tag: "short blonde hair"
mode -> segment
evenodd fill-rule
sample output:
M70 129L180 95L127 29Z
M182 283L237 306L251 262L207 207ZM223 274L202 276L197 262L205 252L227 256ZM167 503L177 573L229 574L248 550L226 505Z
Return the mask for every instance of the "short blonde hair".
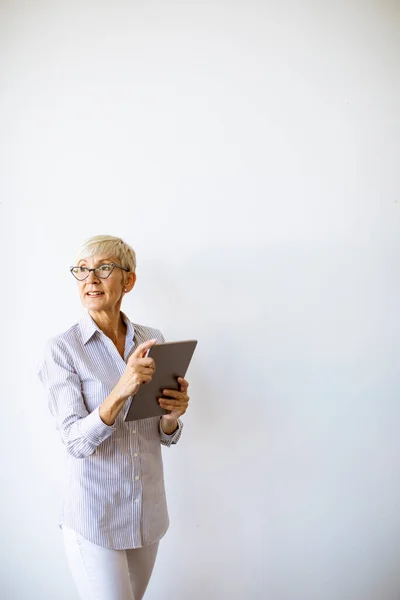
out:
M85 258L100 254L116 257L120 262L121 266L129 269L130 271L135 273L136 269L136 254L132 247L122 240L121 238L108 235L97 235L89 238L83 242L76 256L76 264Z

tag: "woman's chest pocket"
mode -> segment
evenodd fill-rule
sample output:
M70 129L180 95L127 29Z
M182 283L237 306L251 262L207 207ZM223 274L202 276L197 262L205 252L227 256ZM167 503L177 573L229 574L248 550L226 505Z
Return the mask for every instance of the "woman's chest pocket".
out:
M86 406L89 412L91 412L101 404L109 394L111 391L108 386L103 383L102 381L94 379L88 379L81 382L81 386L83 398Z

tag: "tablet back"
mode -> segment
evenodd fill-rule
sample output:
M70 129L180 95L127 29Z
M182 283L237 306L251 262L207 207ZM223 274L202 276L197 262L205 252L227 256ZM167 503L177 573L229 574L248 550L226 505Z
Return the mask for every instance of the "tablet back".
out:
M164 415L170 412L160 407L158 400L159 397L163 396L162 389L169 389L178 390L180 387L177 380L178 376L184 378L193 354L197 344L197 340L188 340L184 341L168 342L157 344L151 347L147 356L154 359L156 368L152 380L149 382L141 385L136 395L132 398L130 406L125 417L125 421L129 421Z

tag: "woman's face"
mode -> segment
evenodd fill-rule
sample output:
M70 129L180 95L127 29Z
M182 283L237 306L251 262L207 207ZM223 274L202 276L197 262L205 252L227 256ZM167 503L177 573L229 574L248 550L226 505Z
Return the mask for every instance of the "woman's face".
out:
M134 286L137 276L133 273L128 273L122 269L115 267L107 278L101 278L91 270L88 277L82 281L77 281L81 302L88 309L92 311L109 311L120 306L123 297L126 291L130 291ZM77 266L91 268L95 268L105 264L114 263L120 266L120 261L114 257L99 255L85 258L79 261Z

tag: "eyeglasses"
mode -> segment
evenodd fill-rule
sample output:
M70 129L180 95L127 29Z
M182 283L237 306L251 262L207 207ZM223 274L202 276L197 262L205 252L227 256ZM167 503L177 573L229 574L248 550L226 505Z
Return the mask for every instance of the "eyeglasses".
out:
M109 263L103 264L95 268L90 268L83 266L71 266L70 271L75 278L80 281L85 280L89 275L92 270L96 276L102 279L105 279L109 277L113 271L115 267L122 269L129 272L129 269L121 266L114 263Z

